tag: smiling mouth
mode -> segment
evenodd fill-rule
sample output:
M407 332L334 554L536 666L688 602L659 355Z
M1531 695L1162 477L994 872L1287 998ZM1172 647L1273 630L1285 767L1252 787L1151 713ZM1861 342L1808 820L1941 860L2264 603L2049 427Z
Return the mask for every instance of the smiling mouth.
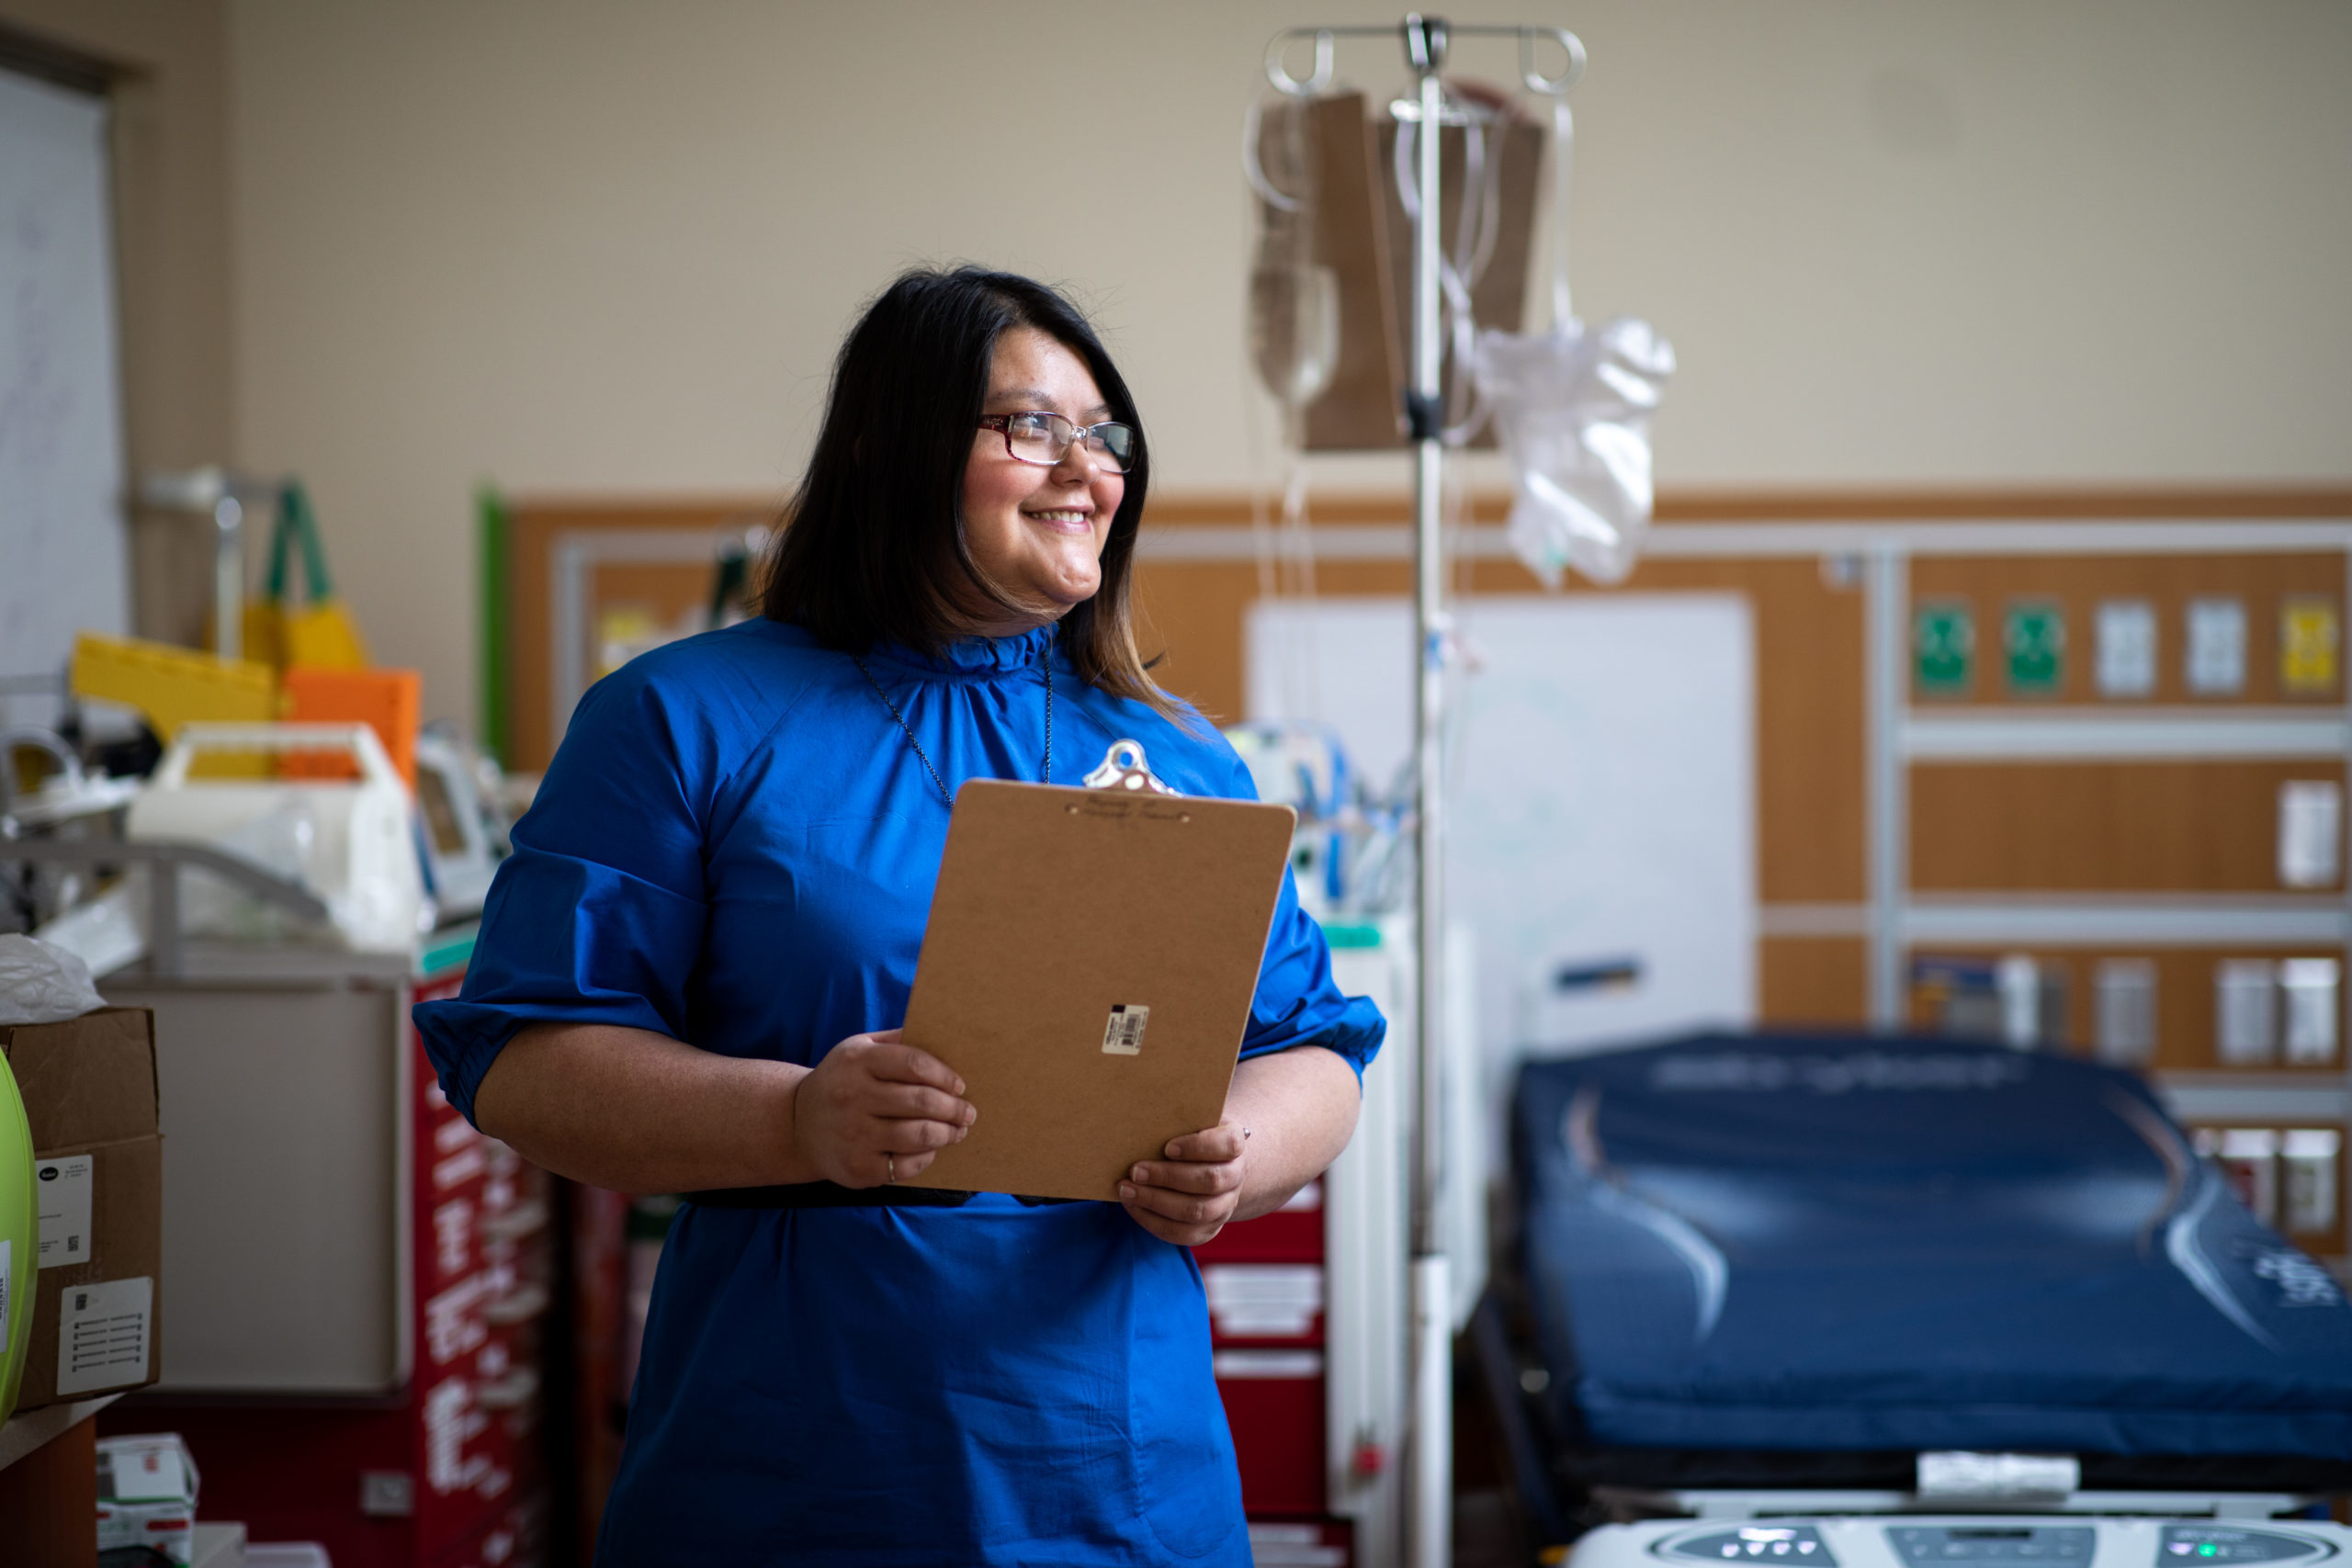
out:
M1025 512L1023 515L1046 524L1063 526L1091 526L1092 513L1091 510L1078 509L1047 509Z

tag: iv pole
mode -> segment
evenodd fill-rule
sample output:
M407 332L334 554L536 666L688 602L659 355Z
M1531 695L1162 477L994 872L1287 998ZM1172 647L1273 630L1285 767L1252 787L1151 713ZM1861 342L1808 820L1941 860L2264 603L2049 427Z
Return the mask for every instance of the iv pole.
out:
M1438 1209L1444 1169L1441 1121L1446 1018L1442 829L1444 786L1442 741L1451 625L1445 604L1441 531L1444 414L1442 316L1441 128L1450 120L1441 73L1453 37L1511 37L1518 39L1522 83L1532 92L1560 96L1582 75L1587 55L1578 39L1563 28L1526 26L1453 26L1441 18L1412 13L1398 27L1414 91L1389 107L1398 122L1416 124L1417 201L1413 222L1410 377L1402 400L1405 429L1414 449L1414 549L1417 670L1415 698L1416 1037L1419 1048L1411 1126L1409 1406L1406 1560L1411 1568L1446 1568L1450 1562L1452 1417L1450 1267L1440 1233ZM1269 80L1288 96L1312 96L1332 81L1336 38L1389 36L1385 27L1295 28L1274 39L1265 61ZM1290 76L1281 59L1288 43L1304 38L1314 42L1314 71L1305 82ZM1566 51L1568 67L1555 78L1536 69L1534 47L1541 37Z

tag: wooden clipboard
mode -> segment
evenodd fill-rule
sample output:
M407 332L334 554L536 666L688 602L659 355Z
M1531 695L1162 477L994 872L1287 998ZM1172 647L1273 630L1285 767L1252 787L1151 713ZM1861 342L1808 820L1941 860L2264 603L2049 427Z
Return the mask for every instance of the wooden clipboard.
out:
M1160 1157L1169 1138L1217 1124L1223 1111L1286 865L1296 815L1287 806L977 780L958 792L902 1036L961 1074L978 1116L970 1134L902 1185L1115 1201L1117 1185L1137 1160Z

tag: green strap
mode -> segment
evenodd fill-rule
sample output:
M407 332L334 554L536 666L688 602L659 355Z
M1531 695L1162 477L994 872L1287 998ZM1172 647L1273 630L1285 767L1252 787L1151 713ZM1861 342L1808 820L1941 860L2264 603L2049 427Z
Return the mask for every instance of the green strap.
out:
M315 605L330 599L333 592L315 517L300 482L289 479L280 490L277 513L273 533L268 581L268 599L282 604L286 601L288 537L298 539L302 548L306 588L305 604Z
M282 491L273 524L266 583L266 602L281 604L285 599L287 558L291 519Z

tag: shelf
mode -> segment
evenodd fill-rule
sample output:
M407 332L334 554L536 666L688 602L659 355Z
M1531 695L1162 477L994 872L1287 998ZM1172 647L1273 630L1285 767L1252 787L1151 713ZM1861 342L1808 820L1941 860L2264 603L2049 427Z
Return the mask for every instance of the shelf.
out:
M47 1406L16 1415L0 1427L0 1470L12 1465L123 1396L119 1392L81 1401Z
M2159 1071L2153 1076L2157 1089L2174 1116L2183 1121L2206 1122L2306 1121L2341 1124L2352 1116L2352 1089L2342 1072L2281 1072Z
M1899 940L1905 948L1935 943L2015 947L2151 946L2157 947L2338 946L2352 939L2352 915L2342 895L2044 895L1995 894L1913 897L1898 915Z
M2342 708L2248 707L2236 708L2088 706L1933 710L1913 705L1900 716L1894 739L1898 754L1911 761L2200 761L2246 760L2344 761L2352 747L2352 722Z

